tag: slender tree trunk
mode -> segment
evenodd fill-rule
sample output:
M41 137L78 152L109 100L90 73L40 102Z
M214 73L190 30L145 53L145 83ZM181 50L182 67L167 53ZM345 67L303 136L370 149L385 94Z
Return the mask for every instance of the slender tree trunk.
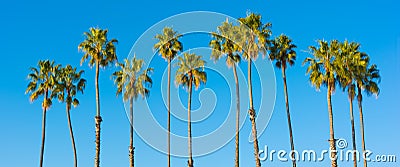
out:
M42 141L41 145L40 160L40 167L44 166L43 165L44 154L45 142L46 120L47 109L46 107L48 106L41 105L43 106L42 123ZM48 97L48 92L46 89L45 94L45 98L44 100L46 101Z
M170 132L171 134L170 127L170 116L171 118L170 109L170 90L171 84L170 86L171 72L171 59L168 59L168 88L167 92L168 100L167 98L168 104L168 119L167 123L168 135L167 143L168 155L168 167L171 167L171 163L170 146Z
M99 62L96 62L96 74L95 78L96 96L96 110L95 123L95 127L96 141L95 139L96 147L95 161L94 165L95 167L99 167L100 165L100 134L101 126L102 119L100 115L100 104L99 89L99 85L98 81L99 77Z
M331 83L328 83L327 99L328 103L328 111L330 127L330 137L329 142L330 144L331 160L332 167L337 167L337 152L335 142L334 132L333 115L331 100L331 96L332 90Z
M283 65L281 69L282 69L282 73L284 88L285 97L286 109L287 117L289 132L291 148L291 152L292 163L293 167L296 167L296 161L294 151L295 151L294 144L292 129L291 120L290 112L289 107L288 91L287 88L286 76L285 69L286 69L284 65Z
M239 167L239 132L240 114L240 102L239 87L238 78L236 68L236 64L234 64L233 67L233 71L235 80L236 90L236 111L237 109L236 116L236 131L235 150L235 167Z
M134 151L135 147L133 145L134 130L133 127L134 126L133 123L133 98L130 98L130 118L129 116L130 122L130 138L129 155L130 163L130 167L134 167Z
M252 125L252 133L254 140L253 145L254 143L254 153L256 165L256 167L261 167L261 163L259 157L259 149L257 135L256 123L255 119L256 115L253 104L252 88L251 71L251 65L252 61L250 57L248 61L248 80L249 98L250 103L249 108L250 108L249 111L250 118Z
M67 103L66 107L66 111L68 122L69 129L71 141L72 143L72 147L74 155L74 167L77 167L78 166L77 161L77 155L75 143L73 131L72 126L70 115L70 108L71 110L70 104Z
M192 81L193 79L191 74L189 74L190 79L189 80L189 87L188 104L188 152L189 156L188 163L188 167L193 167L192 150L192 141L191 124L191 104L192 86Z
M365 155L366 151L365 143L364 130L364 121L363 117L362 100L362 95L361 88L358 84L357 86L358 92L358 98L357 96L358 102L359 111L360 119L360 128L362 140L362 148L363 152L362 156L364 163L364 167L367 167L367 163Z
M357 160L356 147L355 130L354 120L353 109L353 97L350 97L349 95L350 111L350 115L352 130L352 146L354 153L353 152L353 157L354 167L357 167Z

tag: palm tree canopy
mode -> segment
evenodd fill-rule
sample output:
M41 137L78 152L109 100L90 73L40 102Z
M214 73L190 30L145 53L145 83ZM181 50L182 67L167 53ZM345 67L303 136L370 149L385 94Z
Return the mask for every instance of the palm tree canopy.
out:
M81 76L84 72L83 70L77 71L77 70L76 66L75 68L70 65L65 66L67 67L61 68L58 78L57 76L58 83L56 87L55 92L58 93L57 97L59 101L64 102L65 102L70 105L71 103L75 107L79 105L79 100L75 97L78 91L79 92L84 93L84 91L86 84L86 80Z
M32 67L30 69L31 73L28 74L28 78L30 81L25 92L25 94L30 93L29 99L32 102L38 99L39 96L45 96L49 95L50 96L46 97L42 103L42 107L46 109L48 109L52 104L52 103L51 99L55 97L56 94L52 91L57 83L57 76L59 72L59 66L61 65L54 65L54 61L44 60L40 60L38 63L38 68Z
M117 86L117 96L123 93L123 100L126 101L132 98L136 100L140 94L143 98L149 96L150 91L149 89L152 85L152 80L150 74L153 70L153 68L149 68L142 70L144 63L143 59L136 59L136 55L132 60L124 59L124 63L119 63L118 66L122 69L111 74L114 78L114 82Z
M89 29L89 32L84 32L85 40L79 44L78 49L79 50L84 52L85 53L81 60L81 64L82 66L83 62L89 59L89 66L93 66L97 61L101 67L105 67L107 66L111 63L115 62L117 59L115 43L119 42L115 39L108 40L107 35L108 31L107 29L93 28L93 27Z
M240 62L240 55L238 54L240 46L236 42L237 38L238 40L239 31L239 27L237 26L233 26L233 24L227 21L222 23L222 25L218 27L218 31L214 33L212 33L213 40L211 40L209 44L212 49L211 57L214 61L218 61L220 59L225 55L227 56L226 59L226 63L228 67L232 67L236 63Z
M306 73L311 76L308 77L312 85L316 87L316 89L320 89L321 85L326 86L330 86L334 92L335 86L338 81L336 75L337 70L342 64L339 59L336 59L339 53L340 44L337 40L333 40L329 42L321 40L318 40L319 47L311 46L309 48L311 53L314 57L312 58L308 57L304 60L303 65L307 63L310 65L307 68Z
M268 40L272 33L271 28L272 24L270 23L263 24L261 20L261 15L252 13L250 13L244 18L239 18L240 23L241 23L240 27L240 31L242 35L242 37L240 42L240 46L242 46L243 55L246 60L253 59L253 60L257 59L258 55L258 53L263 53L261 54L266 55L266 51L267 47L269 44L269 40Z
M178 57L178 61L176 65L179 67L176 73L176 76L175 81L177 85L181 85L184 87L189 87L190 84L194 84L195 88L197 89L200 85L202 83L206 84L207 80L207 76L205 71L204 73L204 66L206 62L202 60L202 56L194 54L195 53L185 53L182 57ZM189 82L192 81L192 83Z
M163 58L166 60L170 60L174 59L177 53L183 49L182 43L177 39L183 35L179 34L170 27L165 27L163 30L162 34L157 34L155 37L158 41L159 42L154 45L154 49L161 54L162 58Z
M269 50L270 52L269 56L270 60L275 61L275 64L277 68L282 68L286 69L288 63L290 66L294 65L296 58L296 51L294 50L297 46L293 44L291 39L287 36L283 34L281 34L281 35L270 41L270 45Z

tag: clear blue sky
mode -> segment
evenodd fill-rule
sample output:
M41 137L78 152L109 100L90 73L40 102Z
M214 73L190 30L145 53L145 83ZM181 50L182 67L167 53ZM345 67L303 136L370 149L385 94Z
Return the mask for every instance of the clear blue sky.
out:
M287 74L295 142L297 150L310 149L320 150L328 148L329 126L326 103L326 90L316 91L310 86L301 63L309 54L305 52L310 45L315 45L317 39L332 39L356 41L362 44L361 50L369 54L372 62L378 65L382 77L380 97L364 97L365 131L367 148L378 154L394 154L400 157L397 128L400 128L398 107L400 60L400 25L399 19L400 3L394 0L367 1L348 1L341 0L324 2L318 1L281 1L275 0L251 2L237 1L225 2L213 1L191 2L157 1L94 1L90 2L72 1L4 1L0 8L2 36L0 42L1 56L3 63L0 67L3 75L0 85L0 133L0 166L9 167L34 166L38 165L41 139L41 100L31 104L24 92L28 82L26 78L30 66L35 66L40 59L52 59L58 63L78 66L82 53L78 52L77 45L84 39L82 33L93 26L109 29L109 37L118 38L117 53L120 60L127 57L134 42L151 26L168 17L185 12L196 11L209 11L221 13L237 18L246 16L246 10L262 14L264 22L273 22L273 36L284 33L291 37L297 46L298 60L295 66L288 69ZM115 98L115 87L109 76L116 68L110 68L101 72L100 77L101 102L103 121L101 162L102 166L128 166L129 125L121 98ZM81 105L71 111L75 133L80 166L93 166L94 150L94 124L95 104L94 71L85 64L79 68L86 71L84 76L88 81L84 95L78 95ZM74 165L64 105L55 101L48 114L46 146L44 165L64 167ZM268 126L258 141L261 149L267 144L270 149L289 149L288 135L280 70L276 72L277 84L275 109ZM336 137L346 139L350 145L351 133L346 95L338 90L333 97L334 116ZM166 166L167 157L146 144L139 137L135 136L136 153L135 157L137 166ZM156 70L154 77L155 84L149 100L154 107L153 114L164 127L166 121L166 109L159 104L161 97L160 89L161 75L157 71L163 71L168 64L159 57L152 60ZM196 166L234 166L234 140L218 151L208 155L194 158ZM246 141L251 128L247 118L241 132L241 164L246 167L254 166L252 144ZM210 117L208 121L193 124L193 135L202 135L209 132L208 128L217 128L226 113L217 114L227 108L217 103L218 112ZM209 38L200 35L200 37L183 39L185 49L207 46ZM222 79L215 76L214 81L210 81L207 87L215 90L217 99L224 101L225 88L219 84ZM184 122L174 119L172 123L174 132L185 136L186 126ZM330 162L326 160L322 162L299 162L300 166L328 166ZM289 166L290 162L280 162L275 160L263 162L264 166ZM171 166L186 166L186 158L173 157ZM370 166L400 166L399 162L394 163L370 163ZM260 83L255 81L255 98L260 97ZM180 90L182 103L186 105L185 92ZM356 129L359 150L361 145L358 125ZM359 125L358 112L355 104L355 123ZM194 107L198 106L198 94L194 93ZM351 165L351 162L339 162L340 166ZM244 71L246 63L242 63L241 67Z

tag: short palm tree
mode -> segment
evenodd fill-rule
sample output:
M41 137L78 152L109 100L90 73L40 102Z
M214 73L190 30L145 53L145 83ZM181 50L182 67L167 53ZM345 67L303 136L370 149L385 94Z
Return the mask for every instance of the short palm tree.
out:
M159 54L168 62L168 90L167 94L168 100L168 119L167 123L168 135L167 143L168 155L168 167L172 166L171 165L170 152L170 122L171 118L170 109L170 91L171 85L170 87L171 79L171 64L172 60L176 57L177 53L183 49L182 44L178 39L183 35L179 34L171 28L166 26L163 30L162 34L158 34L154 37L159 41L154 45L154 49L156 49Z
M341 63L336 58L339 52L339 43L336 39L329 42L321 40L318 40L319 47L311 46L309 47L311 54L315 57L311 58L309 57L304 60L303 64L308 63L309 65L306 72L309 76L309 79L312 85L316 87L318 91L322 85L328 87L327 94L328 111L330 126L330 138L329 140L331 153L331 161L332 167L337 167L336 152L336 148L334 134L333 115L331 99L331 95L335 90L336 83L338 82L336 75L337 70Z
M222 23L222 25L218 27L218 32L211 35L215 38L210 41L210 46L213 50L212 51L211 58L217 61L226 55L226 64L230 69L232 66L235 81L236 89L236 123L235 156L235 167L239 167L239 131L240 103L239 86L237 73L236 69L237 65L240 61L240 55L238 54L239 46L234 42L235 36L237 27L227 21Z
M129 153L130 167L134 167L134 151L135 147L133 145L133 137L134 133L133 122L133 103L138 97L140 94L143 98L149 96L150 91L149 88L152 84L152 80L148 74L154 69L150 68L143 70L142 69L144 61L140 59L136 59L135 56L131 61L127 59L124 59L124 63L119 63L118 66L121 67L121 70L115 72L111 75L116 79L114 81L117 86L117 96L123 93L123 101L129 101L130 107L130 113L129 117L130 123L130 140Z
M255 122L256 113L253 104L252 84L251 73L251 67L252 61L255 61L258 57L259 53L266 54L267 45L268 43L268 39L271 34L270 26L271 28L271 23L263 24L261 20L261 15L250 13L244 18L239 18L241 25L241 31L242 37L240 41L239 39L239 44L241 49L243 53L242 55L247 62L248 60L248 80L249 102L249 114L252 125L252 133L254 141L254 154L256 163L256 167L260 167L261 163L259 157L259 149L257 136L256 121Z
M206 83L207 79L206 71L205 73L204 70L204 66L206 62L204 61L200 55L197 55L193 53L185 53L182 57L178 57L177 67L178 66L179 67L176 73L176 76L175 81L177 85L182 85L182 86L187 88L188 90L188 155L189 153L188 162L188 167L193 167L192 150L192 145L191 122L191 104L192 86L194 85L196 89L198 89L201 83Z
M116 49L115 45L118 41L115 39L108 40L107 34L109 30L105 29L95 28L90 28L88 32L84 32L85 40L79 44L78 49L79 50L84 52L84 55L81 60L81 64L89 58L89 66L91 67L95 66L96 70L95 78L96 96L96 111L95 122L96 130L95 128L96 134L96 141L95 139L96 147L96 152L94 166L99 167L100 165L100 134L102 118L100 114L100 106L99 83L98 81L99 77L99 68L101 67L105 68L110 64L117 61Z
M363 96L362 93L363 90L369 96L373 94L377 96L379 95L380 90L378 85L381 79L377 65L373 64L369 66L367 65L365 69L366 70L361 70L361 73L359 73L357 79L356 79L358 107L359 107L360 123L360 128L362 140L362 144L364 163L364 167L367 167L367 161L365 157L366 149L365 143L364 126L364 121L362 103Z
M32 102L36 100L41 96L43 96L42 109L43 109L42 120L42 139L40 157L40 163L39 161L40 167L44 166L43 165L44 151L45 145L46 123L46 115L48 110L52 104L52 100L55 96L54 90L57 83L57 79L56 78L59 72L59 65L54 65L54 61L44 60L38 61L38 68L32 67L30 68L31 72L28 76L28 78L30 81L28 85L25 93L30 93L29 99Z
M74 136L73 131L70 115L71 106L73 105L75 107L79 105L79 100L75 97L77 94L77 92L81 92L83 95L84 88L85 90L86 80L81 77L84 72L83 70L79 71L75 68L70 65L65 66L67 67L61 68L60 73L57 78L58 82L57 87L56 85L56 90L58 94L57 97L59 101L67 103L66 104L66 111L68 122L69 129L74 157L74 166L76 167L78 166L77 161L77 155Z
M291 66L294 65L296 58L296 52L293 50L297 47L292 42L292 40L288 37L286 35L282 34L271 41L271 45L269 50L270 52L269 56L270 60L275 61L275 66L278 68L282 70L282 76L283 80L285 97L286 109L287 118L289 131L290 141L292 153L291 156L293 167L296 167L296 161L294 153L295 147L294 149L294 144L292 130L291 118L289 108L289 102L287 86L286 77L286 70L289 65Z
M355 97L355 91L356 85L355 80L357 79L355 75L363 71L369 60L368 56L366 54L359 51L360 44L353 42L349 43L346 39L346 41L340 45L340 53L338 57L343 64L343 66L338 66L338 76L340 85L343 89L343 91L347 91L350 108L350 115L352 134L352 143L353 151L356 152L356 147L355 130L353 110L353 101ZM357 165L357 155L353 153L353 161L354 167L358 166Z

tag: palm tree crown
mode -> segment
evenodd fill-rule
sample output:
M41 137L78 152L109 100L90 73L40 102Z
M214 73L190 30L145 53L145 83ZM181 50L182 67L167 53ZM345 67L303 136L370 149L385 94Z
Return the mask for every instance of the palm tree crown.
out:
M197 55L193 53L185 53L182 57L178 57L178 61L177 66L179 67L176 73L176 77L175 81L177 85L181 85L185 87L189 87L189 84L193 84L197 90L201 83L206 83L207 79L207 75L204 71L204 66L206 62L202 60L202 56ZM192 81L192 83L189 82Z
M275 61L275 66L278 68L282 68L286 69L288 63L290 66L294 65L296 58L296 53L294 50L297 46L293 44L291 39L282 33L281 35L270 41L270 45L269 50L270 51L269 56L270 60Z
M86 80L81 77L84 72L83 70L77 71L76 66L74 69L71 65L67 65L66 67L61 69L57 80L58 80L57 88L56 89L58 93L57 97L59 101L68 103L68 110L70 109L71 105L71 104L75 107L79 105L79 100L75 97L77 93L77 92L81 92L82 93L82 95L86 85Z
M158 39L158 43L155 44L154 47L161 55L165 60L170 60L174 59L177 53L177 52L182 51L182 43L177 39L179 38L183 35L179 34L171 28L169 27L165 27L162 34L158 34L154 37L157 39Z
M240 62L240 55L238 54L240 46L239 45L236 41L239 37L238 38L239 32L239 27L227 22L223 22L221 26L218 27L218 32L214 33L212 33L212 35L214 39L210 41L209 45L212 49L212 51L211 58L215 60L216 61L222 58L222 56L226 55L227 56L226 61L227 66L230 67L239 62Z

